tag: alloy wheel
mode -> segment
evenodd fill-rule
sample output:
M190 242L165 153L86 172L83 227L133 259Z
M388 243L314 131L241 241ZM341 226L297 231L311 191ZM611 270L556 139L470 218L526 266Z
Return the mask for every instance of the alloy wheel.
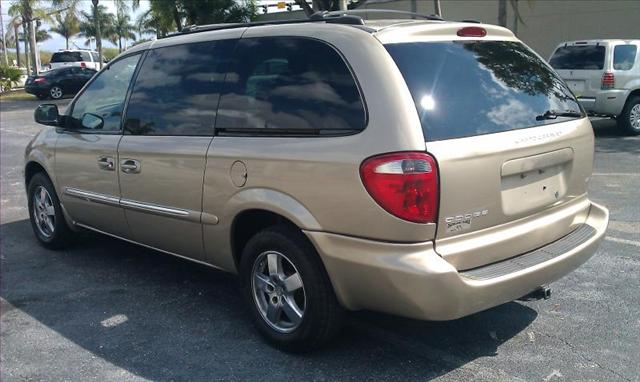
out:
M282 253L275 251L267 251L260 254L256 259L253 266L251 278L251 285L254 301L260 314L266 323L275 330L282 333L289 333L298 328L302 321L306 306L306 297L302 279L295 265Z
M57 99L62 98L63 94L63 92L61 88L57 86L55 86L50 89L50 94L52 98Z
M47 238L52 237L55 231L55 211L52 199L48 191L42 186L38 186L33 195L33 214L36 226L40 234Z
M635 130L640 130L640 104L635 104L632 108L629 115L629 120L631 127Z

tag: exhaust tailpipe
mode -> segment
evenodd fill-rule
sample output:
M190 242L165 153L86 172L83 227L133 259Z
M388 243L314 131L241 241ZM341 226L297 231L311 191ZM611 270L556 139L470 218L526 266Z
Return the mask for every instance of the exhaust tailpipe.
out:
M540 286L540 287L526 295L518 299L518 300L523 301L529 301L542 300L542 299L546 300L550 298L551 296L551 288L548 286Z

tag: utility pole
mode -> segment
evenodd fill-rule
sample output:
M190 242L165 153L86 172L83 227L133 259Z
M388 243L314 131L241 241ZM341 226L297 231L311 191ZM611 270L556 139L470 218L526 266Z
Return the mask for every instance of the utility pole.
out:
M339 10L344 11L346 11L348 9L347 4L347 0L338 0Z
M434 7L435 15L441 17L442 17L442 12L441 7L440 0L434 0Z
M2 36L2 42L4 57L5 65L9 65L8 55L7 48L6 39L4 31L4 18L2 15L2 1L0 1L0 33Z
M99 60L99 66L101 70L103 65L102 47L101 34L100 21L99 17L98 8L99 0L92 0L93 5L94 9L96 33L96 44L98 52Z

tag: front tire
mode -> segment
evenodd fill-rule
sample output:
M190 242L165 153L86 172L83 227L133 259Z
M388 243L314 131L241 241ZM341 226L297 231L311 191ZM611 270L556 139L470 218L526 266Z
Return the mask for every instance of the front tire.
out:
M63 89L59 86L55 85L50 88L49 93L50 97L55 100L62 99L62 98L64 94Z
M283 226L275 226L261 231L250 239L243 250L240 265L240 272L245 298L249 304L252 318L259 332L273 345L287 351L307 351L315 349L327 343L339 330L344 312L338 302L323 265L315 249L299 230Z
M69 228L63 215L62 209L52 183L46 175L42 173L36 173L30 181L28 187L28 205L31 224L35 235L39 242L44 246L50 249L59 249L65 246L70 240L72 236L72 232Z
M626 131L628 133L632 135L640 135L640 96L632 96L627 102L620 116L617 118L619 127Z

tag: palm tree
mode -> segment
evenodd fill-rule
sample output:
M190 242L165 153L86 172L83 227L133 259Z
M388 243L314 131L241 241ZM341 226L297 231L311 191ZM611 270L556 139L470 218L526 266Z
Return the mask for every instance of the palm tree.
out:
M21 67L20 36L19 29L22 24L22 20L20 15L14 15L11 19L8 24L8 29L5 36L5 40L8 47L15 47L16 51L16 61L18 67ZM11 15L11 10L9 10L9 15Z
M51 12L45 8L44 3L39 0L15 0L9 9L9 14L14 17L19 15L22 22L23 32L28 42L29 50L25 43L25 49L27 61L27 67L32 67L34 73L38 73L38 54L37 49L38 33L36 25L37 21L49 21ZM56 8L79 0L52 0L45 5L51 5ZM51 37L45 32L43 35L42 30L39 34L40 39Z
M126 39L135 40L136 38L135 33L134 35L135 26L131 24L131 17L126 13L130 10L127 4L124 0L116 0L116 7L117 11L111 29L112 34L109 36L110 40L115 44L117 40L119 52L122 52L122 39Z
M69 42L70 38L80 32L80 22L76 15L75 10L68 9L64 14L56 14L54 17L54 26L49 30L52 32L62 36L65 38L66 45L66 49L69 49Z
M85 46L89 46L91 38L95 38L98 46L98 51L101 52L101 40L100 38L102 34L107 35L111 34L111 30L113 23L113 14L109 13L104 5L98 5L91 8L91 12L82 11L80 17L80 23L79 27L80 31L79 36L86 38Z

